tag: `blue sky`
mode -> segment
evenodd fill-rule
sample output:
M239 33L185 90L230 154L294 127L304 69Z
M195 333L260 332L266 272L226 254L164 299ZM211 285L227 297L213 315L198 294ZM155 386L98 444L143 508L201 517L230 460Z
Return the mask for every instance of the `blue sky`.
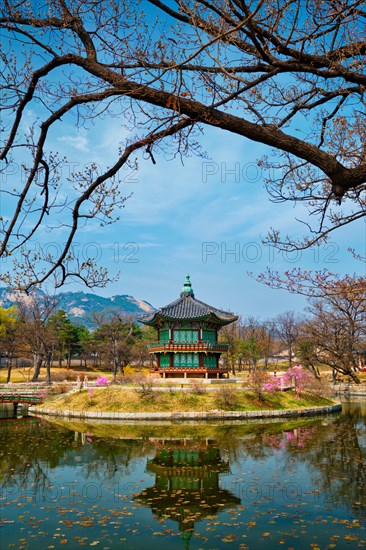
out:
M305 228L295 218L308 219L303 206L294 207L292 203L272 204L264 188L264 174L256 161L264 154L273 155L269 148L215 128L206 128L199 140L208 158L192 156L184 159L184 164L177 158L170 160L161 155L155 155L156 165L143 154L137 153L138 169L125 168L121 171L122 193L126 196L132 194L121 211L120 219L116 224L102 228L95 221L79 231L74 246L81 258L95 257L109 272L112 277L120 273L118 280L95 292L102 295L127 294L146 300L156 307L162 306L178 297L186 274L190 274L196 296L206 302L244 316L251 315L265 320L287 310L301 311L305 305L304 298L282 291L275 291L256 282L248 273L259 274L268 268L281 271L297 267L309 269L326 269L343 274L364 271L364 265L353 259L347 248L354 247L362 254L366 243L366 224L361 221L334 232L329 243L314 249L287 255L261 244L271 226L295 237L301 237ZM95 125L78 129L72 116L65 117L51 131L48 149L67 157L69 164L62 166L61 179L65 180L72 170L81 170L88 164L95 163L103 169L115 162L119 146L128 136L123 119L116 117L99 120ZM41 241L33 244L52 251L60 247L66 234L63 227L49 233L45 229ZM43 107L39 104L29 111L23 123L24 134L28 131L27 125ZM63 290L88 290L77 282L66 286ZM65 198L74 195L66 181L62 190ZM301 129L303 136L307 129L305 125ZM64 214L59 212L62 223Z
M263 174L255 161L270 150L263 146L229 133L210 128L206 130L200 141L209 158L191 157L184 159L184 166L179 159L168 160L162 155L156 155L156 165L142 155L138 155L138 169L122 169L122 194L132 194L121 211L121 219L116 224L101 228L95 222L79 232L75 247L82 257L95 256L103 266L108 267L111 276L120 275L118 280L104 289L95 289L96 293L108 296L115 294L129 294L148 301L158 308L179 296L186 272L190 274L196 296L202 300L244 316L251 315L265 319L287 310L301 311L305 303L304 298L267 288L248 276L248 271L259 274L268 267L282 271L295 267L329 270L342 273L360 272L363 265L353 259L346 249L351 246L362 251L365 247L365 223L354 224L334 233L330 243L315 249L286 255L261 244L271 225L295 236L302 234L303 227L295 220L295 216L307 219L303 207L293 208L292 204L272 204L264 188ZM63 122L52 136L51 149L67 156L70 165L64 165L62 176L66 176L71 166L78 169L93 161L103 168L114 161L118 145L126 133L118 119L104 120L88 129L77 130L71 119ZM58 247L64 233L62 229L45 235L41 246ZM64 290L79 290L84 288L79 284L69 284Z

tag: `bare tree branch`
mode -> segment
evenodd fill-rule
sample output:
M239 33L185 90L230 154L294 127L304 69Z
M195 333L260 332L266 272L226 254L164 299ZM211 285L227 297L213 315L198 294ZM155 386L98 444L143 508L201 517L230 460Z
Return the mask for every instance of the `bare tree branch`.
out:
M267 187L273 201L304 202L310 215L304 221L308 234L298 241L271 230L268 240L280 248L304 248L325 240L335 229L365 217L366 151L365 97L366 76L365 65L366 43L364 2L360 0L323 2L295 0L273 3L262 0L235 1L178 0L172 4L161 0L127 0L123 3L58 0L35 3L20 0L15 4L5 0L0 8L0 28L4 39L2 81L3 108L9 117L3 119L1 158L6 164L20 158L27 178L24 184L13 182L2 191L12 198L12 214L0 220L1 239L0 256L23 253L23 261L17 258L18 268L29 275L29 287L58 272L60 285L70 276L78 276L87 282L92 272L92 261L78 274L81 265L76 257L74 268L69 261L72 241L80 227L90 219L110 223L116 218L111 197L121 192L117 176L133 151L144 150L155 164L159 148L175 146L174 154L184 154L197 149L192 134L194 127L213 126L276 149L274 156L257 162L268 170ZM111 114L118 109L122 126L134 131L134 137L123 143L116 161L100 175L72 175L66 199L59 199L61 182L56 179L60 161L49 148L50 129L62 124L62 118L74 113L79 129L87 121ZM43 229L46 217L50 228L59 226L52 218L56 211L68 213L63 222L68 229L67 246L57 258L42 258L50 267L37 268L27 247ZM103 272L96 276L99 285L103 280ZM24 136L24 125L30 128ZM9 271L4 280L11 280Z

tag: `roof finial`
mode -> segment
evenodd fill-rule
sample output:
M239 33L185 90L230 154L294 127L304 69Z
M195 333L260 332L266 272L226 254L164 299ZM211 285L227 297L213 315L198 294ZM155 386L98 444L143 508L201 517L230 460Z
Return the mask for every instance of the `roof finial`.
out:
M182 291L182 293L188 294L192 296L194 296L193 290L191 285L190 276L191 275L187 274L186 277Z

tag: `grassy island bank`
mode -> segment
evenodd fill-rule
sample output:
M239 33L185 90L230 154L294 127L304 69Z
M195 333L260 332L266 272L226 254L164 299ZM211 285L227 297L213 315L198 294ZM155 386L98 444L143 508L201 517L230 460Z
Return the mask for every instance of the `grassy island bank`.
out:
M312 407L326 407L336 404L332 399L306 392L298 396L292 391L257 394L254 392L227 387L223 387L207 393L203 388L195 388L190 391L171 390L162 392L158 391L143 392L135 389L124 389L116 387L108 387L91 390L84 390L46 399L43 405L36 408L40 412L44 410L58 412L69 411L84 413L113 413L169 413L227 411L278 411L292 409L296 410Z

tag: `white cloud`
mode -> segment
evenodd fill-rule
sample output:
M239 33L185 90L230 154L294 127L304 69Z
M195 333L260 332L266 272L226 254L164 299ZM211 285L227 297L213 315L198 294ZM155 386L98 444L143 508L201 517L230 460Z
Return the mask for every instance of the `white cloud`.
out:
M90 150L90 146L87 138L83 135L80 134L76 136L62 136L57 138L57 141L65 143L67 146L71 147L80 151L87 152Z

